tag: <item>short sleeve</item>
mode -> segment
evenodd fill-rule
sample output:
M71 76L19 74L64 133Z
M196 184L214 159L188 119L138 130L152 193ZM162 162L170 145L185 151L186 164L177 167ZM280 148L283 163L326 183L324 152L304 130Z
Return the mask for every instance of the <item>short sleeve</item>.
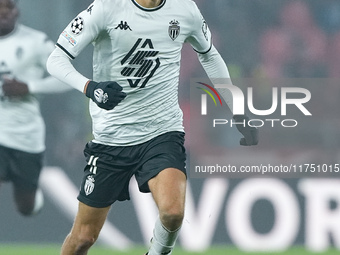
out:
M212 44L211 32L210 31L207 23L195 3L193 3L192 14L192 25L193 23L192 29L193 29L190 35L186 40L186 42L190 43L194 50L198 52L199 53L204 53L208 52L211 48Z
M86 46L94 41L101 31L105 30L105 16L102 1L96 0L85 10L81 12L78 16L71 21L58 38L57 45L60 48L72 59L79 55L79 54Z

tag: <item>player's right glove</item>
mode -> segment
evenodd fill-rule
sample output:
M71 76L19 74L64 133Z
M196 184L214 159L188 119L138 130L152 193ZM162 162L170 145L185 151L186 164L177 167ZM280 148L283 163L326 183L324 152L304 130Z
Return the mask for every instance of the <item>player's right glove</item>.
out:
M122 87L117 83L112 81L100 82L89 81L86 86L84 91L87 97L91 98L99 107L104 109L107 110L111 110L116 106L126 97L126 93L122 92Z
M245 115L234 115L233 118L235 120L237 129L244 137L240 139L240 145L246 146L257 145L258 143L258 129L255 127L250 127L248 123L249 117Z

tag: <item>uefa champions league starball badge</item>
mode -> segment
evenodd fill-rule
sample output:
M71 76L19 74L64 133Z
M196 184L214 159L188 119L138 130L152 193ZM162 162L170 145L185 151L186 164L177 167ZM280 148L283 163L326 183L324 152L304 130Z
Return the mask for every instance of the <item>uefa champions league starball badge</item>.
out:
M71 24L71 29L72 33L77 35L81 33L84 27L84 20L80 17L76 17Z

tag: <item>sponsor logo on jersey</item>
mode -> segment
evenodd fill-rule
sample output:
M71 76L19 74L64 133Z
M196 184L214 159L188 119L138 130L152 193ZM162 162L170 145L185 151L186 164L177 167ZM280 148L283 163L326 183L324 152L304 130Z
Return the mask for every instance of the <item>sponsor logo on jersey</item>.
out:
M65 31L64 32L63 30L62 35L72 46L75 46L77 43L75 39Z
M158 57L159 51L155 50L151 39L145 39L139 38L137 41L128 53L122 60L121 64L125 66L121 72L121 74L126 77L130 77L126 80L129 82L130 87L134 88L140 85L140 88L144 88L148 82L153 76L156 71L160 65L160 61ZM143 82L140 84L141 80Z
M91 176L88 176L85 182L84 189L86 196L87 196L93 192L95 186L94 182L95 182L94 176L93 175L89 175Z
M169 22L170 26L169 25L168 32L170 37L173 41L178 37L180 33L180 29L179 22L177 20L173 20Z
M114 28L117 29L119 28L121 30L128 30L128 28L131 32L132 30L129 25L128 25L126 21L124 22L125 21L121 21L120 24L119 24Z
M84 27L84 21L81 17L77 17L72 21L71 25L71 29L72 33L76 34L77 35L81 33Z

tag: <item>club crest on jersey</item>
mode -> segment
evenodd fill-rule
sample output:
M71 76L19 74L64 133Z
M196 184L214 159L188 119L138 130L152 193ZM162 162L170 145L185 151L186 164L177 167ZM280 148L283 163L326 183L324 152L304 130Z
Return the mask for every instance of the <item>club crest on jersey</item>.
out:
M71 24L71 29L72 33L76 34L77 35L81 33L84 27L84 20L80 17L76 17Z
M173 41L178 37L180 33L180 29L179 22L177 20L173 20L169 22L170 25L168 31L170 37Z
M85 182L84 189L86 196L87 196L93 192L95 186L94 181L95 183L95 180L93 176L94 175L89 175L91 176L88 176Z

